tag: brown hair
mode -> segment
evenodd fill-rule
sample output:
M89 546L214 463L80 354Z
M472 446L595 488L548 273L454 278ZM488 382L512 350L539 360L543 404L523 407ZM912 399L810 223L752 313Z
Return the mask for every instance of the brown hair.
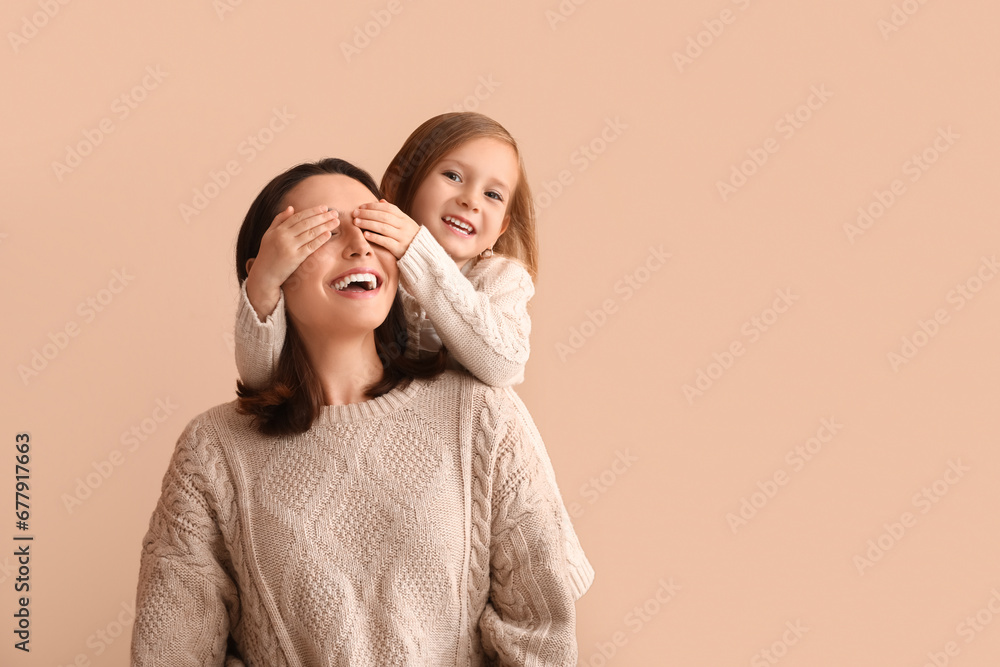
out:
M238 411L254 416L259 431L268 435L289 435L308 431L324 405L324 397L320 381L311 364L304 345L292 321L288 318L286 338L274 373L268 385L256 391L237 381ZM236 273L241 284L247 277L247 260L258 255L262 236L282 207L283 199L294 187L311 176L330 174L345 175L361 183L377 198L382 198L371 174L348 162L335 158L327 158L317 162L300 164L275 177L262 190L251 205L240 229L236 245ZM404 355L407 345L406 323L402 303L397 292L387 317L374 331L375 346L384 371L380 381L366 388L365 396L375 398L417 377L433 377L444 371L447 353L443 348L436 356L417 359Z
M381 185L383 196L408 215L417 190L436 163L450 151L470 140L487 137L505 142L513 148L518 160L518 182L507 207L510 222L507 229L499 238L494 247L496 253L520 261L534 280L537 276L538 258L534 206L522 158L516 142L506 129L493 119L477 112L450 112L431 118L419 126L406 140L385 171Z

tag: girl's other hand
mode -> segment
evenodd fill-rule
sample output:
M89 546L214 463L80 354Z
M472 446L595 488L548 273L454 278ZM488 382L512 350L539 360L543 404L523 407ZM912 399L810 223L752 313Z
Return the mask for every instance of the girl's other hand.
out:
M383 199L377 202L363 204L352 212L354 217L353 223L363 229L366 240L380 245L389 250L399 261L405 253L420 227L414 220L404 213L396 206Z

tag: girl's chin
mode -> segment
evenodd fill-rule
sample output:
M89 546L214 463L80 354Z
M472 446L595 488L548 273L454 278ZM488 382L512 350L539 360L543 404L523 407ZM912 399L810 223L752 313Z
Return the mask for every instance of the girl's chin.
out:
M480 254L471 243L454 242L450 242L445 244L441 244L443 248L447 251L449 256L457 263L467 261Z

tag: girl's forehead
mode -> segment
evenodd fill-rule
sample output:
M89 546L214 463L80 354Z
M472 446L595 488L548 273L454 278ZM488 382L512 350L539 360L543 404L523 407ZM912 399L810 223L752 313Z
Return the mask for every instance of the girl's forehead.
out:
M470 139L448 151L441 159L454 159L458 158L473 159L478 155L489 154L494 157L499 154L507 154L516 161L516 152L511 144L494 137L484 136Z

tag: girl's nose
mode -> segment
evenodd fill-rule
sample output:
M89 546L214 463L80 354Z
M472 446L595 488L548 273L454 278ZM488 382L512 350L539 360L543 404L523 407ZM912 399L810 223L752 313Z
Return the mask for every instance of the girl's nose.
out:
M480 200L480 196L477 191L470 188L465 188L460 195L460 203L474 210L477 210L481 204Z

